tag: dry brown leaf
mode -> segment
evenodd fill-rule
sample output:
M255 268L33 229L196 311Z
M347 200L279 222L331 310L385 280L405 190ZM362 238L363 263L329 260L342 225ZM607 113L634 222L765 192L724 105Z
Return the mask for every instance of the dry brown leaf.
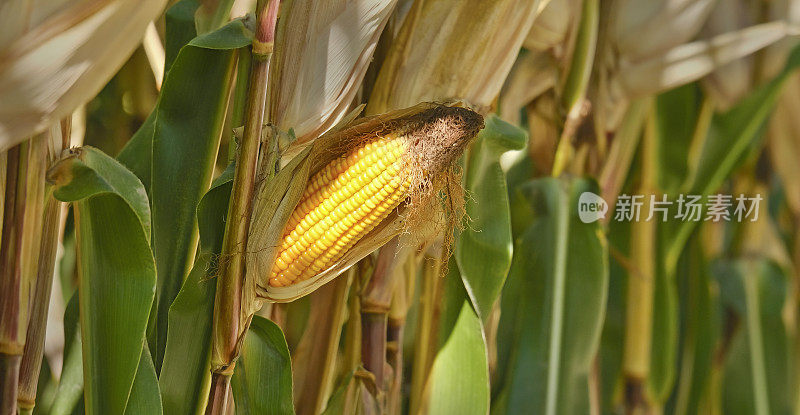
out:
M698 33L713 7L715 0L620 0L613 3L611 12L612 26L610 36L618 54L633 62L660 55L666 51L693 39Z
M703 84L710 95L721 110L729 108L748 93L753 83L753 60L751 55L734 61L720 67L703 79ZM703 31L706 38L721 34L734 31L752 24L751 12L745 0L719 0L709 18Z
M382 66L367 107L367 114L378 114L392 109L408 107L422 101L442 101L461 99L485 111L491 108L516 58L525 36L529 31L539 7L539 1L521 0L501 0L489 2L480 0L415 1Z
M574 20L580 15L581 5L579 1L573 0L551 0L546 2L542 1L540 5L540 10L530 30L523 43L524 47L529 50L544 51L555 47L562 44L566 40L570 29L573 25Z
M558 75L558 69L550 54L546 52L532 51L517 59L500 94L499 105L500 117L511 124L520 124L520 112L525 106L547 90L555 86Z
M4 151L25 138L42 131L72 113L75 109L92 98L121 66L140 42L149 22L161 14L166 0L84 0L44 2L18 1L3 3L0 13L0 82L0 151ZM10 22L24 21L24 26L11 28Z
M321 135L335 125L346 115L364 76L380 35L397 0L340 0L332 1L294 0L283 6L276 37L276 46L271 65L269 120L281 130L293 128L299 143L307 142Z

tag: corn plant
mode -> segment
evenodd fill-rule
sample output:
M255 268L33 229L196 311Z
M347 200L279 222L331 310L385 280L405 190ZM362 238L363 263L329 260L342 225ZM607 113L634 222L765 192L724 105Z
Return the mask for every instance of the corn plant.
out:
M63 0L54 3L8 0L0 10L0 414L759 414L800 414L800 231L800 170L800 48L797 43L800 2L741 0L250 0Z

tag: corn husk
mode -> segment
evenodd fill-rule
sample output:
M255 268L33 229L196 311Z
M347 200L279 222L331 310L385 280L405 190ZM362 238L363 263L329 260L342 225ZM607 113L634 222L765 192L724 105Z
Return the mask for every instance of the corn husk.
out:
M641 98L655 94L696 81L724 66L795 34L798 29L784 21L773 21L730 32L723 33L709 38L679 45L655 56L636 60L629 56L623 55L613 58L612 69L607 66L608 59L604 60L608 72L606 80L602 83L597 111L603 119L607 131L612 131L617 128L630 100Z
M413 105L421 101L444 101L459 99L468 102L485 114L492 107L539 9L539 2L526 0L501 0L490 2L478 0L444 0L433 2L416 1L407 16L382 66L367 107L367 114L376 114Z
M573 22L580 12L580 2L576 0L550 0L540 2L540 8L533 24L523 43L523 47L529 50L536 51L544 51L555 48L563 44L567 38Z
M739 30L718 35L709 39L684 44L669 50L663 55L637 62L624 62L616 79L628 97L635 98L659 92L692 82L731 62L749 55L794 33L796 30L783 21L776 21L752 26Z
M320 2L309 0L292 0L282 4L270 74L269 121L280 130L294 129L298 144L309 142L340 122L347 113L367 69L381 32L386 24L397 0L341 0Z
M549 53L538 51L533 51L520 56L515 63L501 92L499 102L499 110L501 118L510 123L519 125L521 121L520 112L527 104L555 85L558 77L558 67Z
M693 39L698 33L712 10L716 0L652 0L648 1L632 0L620 0L613 3L611 12L612 26L609 34L617 52L628 60L634 62L660 55L669 50Z
M261 306L261 301L289 302L308 294L339 275L358 261L402 232L414 229L414 234L407 236L416 242L424 240L441 228L437 223L438 216L432 211L425 210L434 204L423 198L416 200L412 193L410 204L401 206L353 246L342 258L327 269L307 280L284 287L271 287L268 280L286 222L302 196L308 178L345 152L360 139L377 134L384 134L387 127L395 124L402 125L415 116L424 115L427 111L458 106L462 104L445 105L430 103L422 103L415 106L372 117L361 118L345 127L330 132L316 140L279 172L272 183L266 184L257 190L251 223L260 224L252 229L248 238L247 274L249 279L245 284L242 304L252 304L252 309L242 311L250 315ZM481 126L469 124L463 131L451 131L461 144L460 151L464 147ZM436 195L436 190L425 194ZM432 183L436 187L442 183Z
M15 0L2 4L0 11L0 151L4 151L25 138L42 131L66 116L93 97L120 67L140 42L149 22L161 13L166 0L85 0L38 2Z

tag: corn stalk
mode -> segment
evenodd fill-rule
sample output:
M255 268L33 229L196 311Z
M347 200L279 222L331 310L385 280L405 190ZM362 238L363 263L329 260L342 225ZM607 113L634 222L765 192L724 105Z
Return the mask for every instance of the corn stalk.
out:
M212 361L222 363L212 368L212 380L206 414L227 414L229 389L240 340L240 314L242 307L242 287L245 279L244 248L246 247L254 193L262 127L265 114L269 68L272 52L279 0L272 0L268 2L260 2L257 9L257 31L253 43L253 61L251 67L244 133L238 154L225 231L223 246L224 263L218 276L214 312L214 335L212 345ZM244 322L245 327L250 324Z

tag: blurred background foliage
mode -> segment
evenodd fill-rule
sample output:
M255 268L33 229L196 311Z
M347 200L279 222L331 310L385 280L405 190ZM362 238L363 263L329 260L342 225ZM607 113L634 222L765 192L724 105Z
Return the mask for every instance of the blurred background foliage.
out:
M460 161L468 220L455 236L453 257L442 259L442 237L421 248L391 243L312 294L288 304L268 304L253 317L231 383L232 413L591 414L800 414L800 243L800 50L796 47L800 8L797 0L468 0L344 0L329 3L284 0L281 5L268 91L266 122L311 142L363 103L370 116L425 101L464 100L486 115L486 126ZM215 283L237 151L236 130L244 121L256 1L110 2L61 1L53 7L17 0L0 6L0 73L0 145L4 202L0 276L3 280L2 354L22 356L22 374L14 392L22 414L183 414L204 412L209 389L211 336ZM613 205L619 195L685 195L742 194L763 197L757 221L614 221L613 206L604 220L586 224L578 218L578 197L589 190ZM88 23L83 5L106 20L68 49L85 62L104 62L74 76L103 79L54 89L51 77L75 68L51 56L56 45L37 37L37 28L66 18L73 26L51 26L57 36ZM105 43L106 23L129 39L113 57L101 49L86 56L82 46ZM26 29L1 23L18 19L23 10L33 10ZM31 85L49 91L46 112ZM68 155L60 150L71 146L86 146ZM37 266L51 256L51 268ZM29 70L44 61L42 72Z

